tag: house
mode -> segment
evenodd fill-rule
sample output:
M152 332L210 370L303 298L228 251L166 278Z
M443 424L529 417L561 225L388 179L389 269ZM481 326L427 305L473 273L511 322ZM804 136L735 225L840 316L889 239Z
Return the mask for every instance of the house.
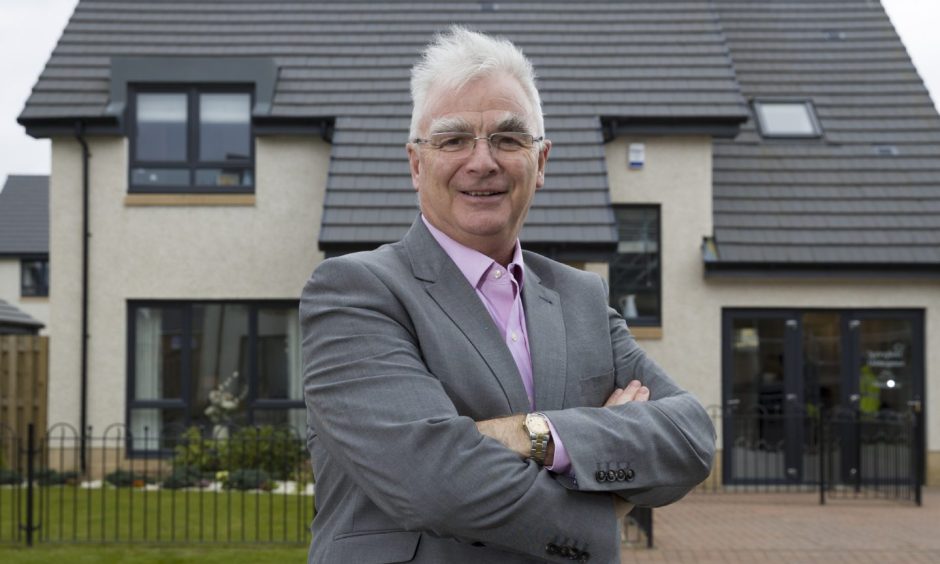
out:
M326 256L372 247L399 238L417 215L404 151L410 111L407 71L432 33L454 23L509 37L528 53L540 76L548 135L554 142L545 188L538 193L522 236L524 246L602 275L611 283L611 304L622 312L647 351L706 405L784 413L814 409L917 411L921 423L917 461L929 483L940 484L940 420L929 407L940 402L940 118L880 3L870 0L568 3L259 2L231 1L108 2L81 0L18 120L29 134L52 139L52 279L50 420L102 426L119 421L140 435L207 421L303 424L296 301L308 273ZM800 480L799 432L753 428L742 432L793 447L767 480ZM236 407L212 410L211 391L230 391ZM722 449L726 480L748 479L734 474L734 451ZM737 425L725 425L720 445L736 441Z
M49 198L48 176L26 175L10 175L6 179L0 194L0 298L3 302L4 319L22 321L27 332L33 333L48 325L49 315Z

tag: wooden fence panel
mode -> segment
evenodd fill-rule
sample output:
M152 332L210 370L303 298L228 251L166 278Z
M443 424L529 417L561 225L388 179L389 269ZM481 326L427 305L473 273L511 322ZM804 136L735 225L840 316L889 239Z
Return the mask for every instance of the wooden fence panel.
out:
M31 335L0 335L0 432L10 433L25 440L28 424L33 422L39 435L45 431L47 424L48 348L48 337ZM15 459L12 451L0 454L0 458L10 462ZM2 442L8 446L5 450L12 450L14 444L8 440Z

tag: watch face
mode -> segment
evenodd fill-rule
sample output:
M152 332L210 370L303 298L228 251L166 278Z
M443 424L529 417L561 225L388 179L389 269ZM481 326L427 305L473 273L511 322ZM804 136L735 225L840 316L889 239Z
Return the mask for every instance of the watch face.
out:
M526 426L529 432L539 435L544 435L550 432L547 422L544 416L533 414L531 414L526 417Z

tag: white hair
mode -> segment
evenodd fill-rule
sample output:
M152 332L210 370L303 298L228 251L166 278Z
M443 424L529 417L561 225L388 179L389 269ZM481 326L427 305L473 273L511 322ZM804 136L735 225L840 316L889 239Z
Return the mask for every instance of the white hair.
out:
M454 25L448 31L437 34L432 42L425 48L422 58L413 67L411 73L411 92L413 107L409 138L414 139L419 135L418 125L423 117L429 91L436 87L458 90L475 79L499 73L505 73L517 80L527 95L536 120L536 136L544 136L544 122L539 94L535 84L535 73L532 65L519 48L505 38L495 38Z

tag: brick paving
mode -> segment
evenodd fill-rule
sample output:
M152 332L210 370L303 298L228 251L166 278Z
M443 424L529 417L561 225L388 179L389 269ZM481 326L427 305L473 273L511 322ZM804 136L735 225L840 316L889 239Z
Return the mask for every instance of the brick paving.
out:
M917 507L913 503L875 499L829 500L821 507L816 494L750 494L734 493L716 494L694 493L678 503L654 512L654 548L624 546L621 564L670 563L689 564L750 563L766 564L833 563L871 564L906 563L940 563L940 488L928 488L923 490L923 506Z

